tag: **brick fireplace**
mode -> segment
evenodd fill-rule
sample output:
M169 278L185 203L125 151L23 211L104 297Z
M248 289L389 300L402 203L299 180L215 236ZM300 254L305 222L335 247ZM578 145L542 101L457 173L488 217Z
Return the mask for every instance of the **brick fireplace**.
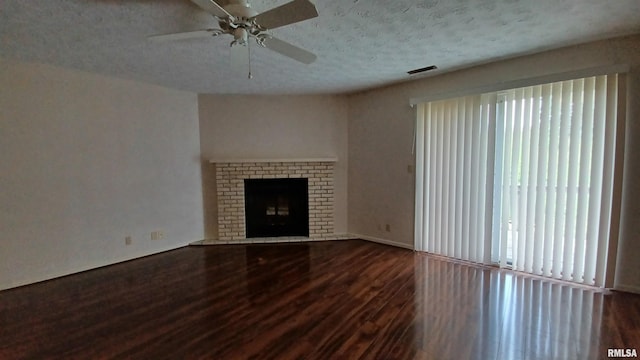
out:
M217 196L218 210L218 237L220 241L239 240L246 239L246 229L244 179L308 178L308 198L309 238L321 238L330 236L334 234L334 169L335 159L306 159L304 160L274 160L218 161L212 160L216 167Z

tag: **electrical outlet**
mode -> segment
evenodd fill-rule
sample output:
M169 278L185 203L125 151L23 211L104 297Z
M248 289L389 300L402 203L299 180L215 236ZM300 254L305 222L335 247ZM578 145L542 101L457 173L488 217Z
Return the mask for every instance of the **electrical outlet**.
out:
M156 232L157 234L157 240L165 239L164 238L164 232L162 231L158 231Z
M132 243L132 237L130 236L126 236L125 239L125 245L131 245Z
M386 224L385 226L385 230L388 232L392 231L391 230L390 224Z
M151 240L157 240L157 232L153 231L151 233L150 239L151 237Z

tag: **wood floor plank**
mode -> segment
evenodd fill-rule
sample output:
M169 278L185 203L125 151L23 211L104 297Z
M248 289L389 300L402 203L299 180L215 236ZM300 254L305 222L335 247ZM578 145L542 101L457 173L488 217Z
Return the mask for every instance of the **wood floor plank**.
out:
M473 266L407 250L356 240L299 244L235 245L185 248L45 282L0 292L0 359L103 359L142 358L165 359L491 359L606 358L608 348L640 350L640 296L618 292L608 293L481 266Z

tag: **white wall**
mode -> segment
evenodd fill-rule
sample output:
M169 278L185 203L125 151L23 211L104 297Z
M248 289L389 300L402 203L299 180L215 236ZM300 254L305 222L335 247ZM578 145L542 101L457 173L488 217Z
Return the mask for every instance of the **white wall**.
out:
M409 99L494 85L500 83L586 68L620 64L628 64L631 68L628 79L628 118L626 132L626 150L621 227L616 284L617 288L640 292L640 235L640 183L636 179L640 178L640 35L586 44L494 63L350 96L349 101L349 197L348 224L349 232L380 238L408 246L413 246L414 186L414 175L407 172L407 167L415 162L411 152L415 111L409 107ZM391 232L385 231L384 224L390 224Z
M18 63L0 59L0 217L0 289L12 287L89 269L182 246L203 238L202 196L199 151L197 95L190 93L42 65ZM164 230L164 240L150 241L150 231ZM126 246L124 239L129 234L133 239L132 245Z
M258 96L236 95L199 95L201 148L204 180L206 237L215 239L217 235L214 165L208 163L209 159L276 158L307 158L334 157L338 159L335 170L335 194L335 233L345 233L347 229L347 166L348 162L347 147L347 102L345 97L331 96Z

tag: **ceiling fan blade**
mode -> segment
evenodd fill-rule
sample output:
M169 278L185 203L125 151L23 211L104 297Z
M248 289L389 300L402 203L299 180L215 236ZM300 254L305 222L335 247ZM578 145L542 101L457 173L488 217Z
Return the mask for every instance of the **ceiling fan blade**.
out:
M209 37L216 36L222 33L222 30L216 29L202 29L204 30L199 30L184 32L164 34L154 35L147 37L151 40L160 42L188 39Z
M310 64L316 60L317 56L314 54L289 43L273 37L266 37L262 42L265 47L271 50L298 61L306 64Z
M233 19L233 16L227 12L224 8L214 1L212 0L190 0L204 10L213 15L221 19L229 18Z
M249 55L250 57L249 47L248 43L247 45L236 44L231 46L230 51L230 55L231 67L234 72L250 78L251 77L250 70Z
M313 18L318 16L318 13L313 3L308 0L295 0L293 1L262 13L254 17L255 20L258 25L266 29L273 29L298 22Z

